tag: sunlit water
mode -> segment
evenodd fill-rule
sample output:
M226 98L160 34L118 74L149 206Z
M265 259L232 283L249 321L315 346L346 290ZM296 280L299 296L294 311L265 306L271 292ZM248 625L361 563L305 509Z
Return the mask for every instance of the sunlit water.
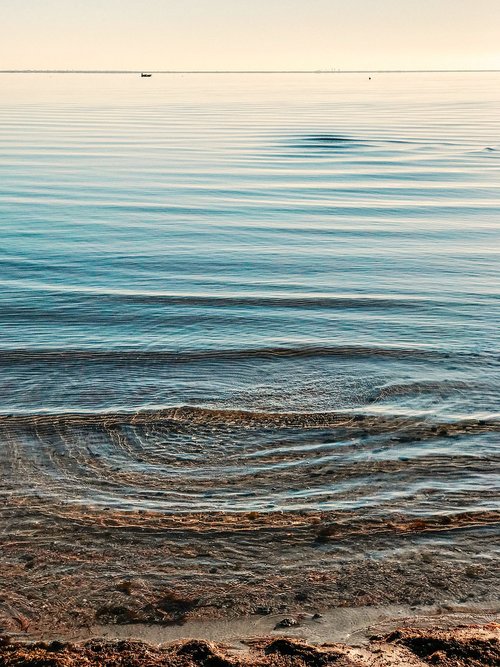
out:
M0 75L0 413L33 418L3 424L3 455L17 476L14 488L36 478L37 493L70 496L73 501L145 506L168 510L314 507L419 513L493 508L498 444L499 328L500 74L297 75L156 75L147 80L131 75ZM165 410L188 405L198 411L150 418L144 426L126 419L109 429L96 414ZM37 414L87 413L91 421L76 425L66 420L38 424ZM256 423L227 411L234 409L263 413ZM292 425L276 421L275 413L292 413ZM322 413L318 423L298 417L296 413Z

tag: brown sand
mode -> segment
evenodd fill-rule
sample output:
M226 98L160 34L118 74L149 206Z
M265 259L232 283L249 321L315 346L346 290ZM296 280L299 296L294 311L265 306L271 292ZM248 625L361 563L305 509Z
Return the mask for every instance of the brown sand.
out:
M500 662L500 625L490 624L485 626L473 626L448 629L402 629L380 637L372 637L368 645L355 647L339 644L327 644L316 646L286 637L255 639L249 642L249 651L239 655L226 646L195 640L157 647L139 642L125 641L115 643L95 640L81 644L67 644L62 642L23 644L0 639L0 667L7 667L112 667L149 667L170 665L174 667L243 667L252 665L266 667L326 667L331 664L340 667L382 667L438 665L445 667L464 667L497 666Z

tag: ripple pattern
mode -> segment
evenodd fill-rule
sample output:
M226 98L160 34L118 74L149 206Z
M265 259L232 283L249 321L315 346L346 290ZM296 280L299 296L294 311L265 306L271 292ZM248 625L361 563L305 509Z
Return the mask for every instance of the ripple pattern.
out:
M326 76L298 75L157 75L145 81L133 75L0 75L0 209L2 244L0 267L0 458L4 494L14 498L42 497L55 503L171 512L214 511L346 510L374 516L399 511L409 516L493 510L498 440L499 332L500 74L413 74Z
M31 494L56 503L123 509L141 508L161 512L323 510L363 510L364 518L388 515L395 511L411 516L433 517L445 513L496 511L495 479L500 461L495 443L500 429L500 421L472 420L442 424L408 418L376 417L346 413L258 413L180 408L160 413L49 416L5 417L0 423L0 432L4 446L4 496Z

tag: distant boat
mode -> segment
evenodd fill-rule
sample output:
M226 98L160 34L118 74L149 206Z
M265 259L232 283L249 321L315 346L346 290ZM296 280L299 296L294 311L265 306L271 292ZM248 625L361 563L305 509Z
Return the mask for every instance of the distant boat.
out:
M141 73L141 77L144 78L150 78L152 75L153 74L145 73Z

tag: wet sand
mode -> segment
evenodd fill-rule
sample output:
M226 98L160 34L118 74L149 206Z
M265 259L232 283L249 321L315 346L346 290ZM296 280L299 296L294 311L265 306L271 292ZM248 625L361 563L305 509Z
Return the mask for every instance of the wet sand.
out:
M211 643L201 640L193 640L162 646L155 646L135 641L107 642L101 639L75 644L57 641L25 644L0 639L0 664L4 667L39 667L45 665L52 667L71 667L79 665L97 666L126 665L130 667L169 665L176 667L236 667L247 665L286 667L325 667L332 664L341 667L394 667L399 666L416 667L431 664L447 667L494 667L500 662L500 626L492 623L484 626L422 629L418 628L402 628L385 635L374 635L364 644L356 646L329 642L318 647L290 637L258 637L246 641L247 651L237 651L231 646Z
M390 605L382 607L344 607L313 614L297 613L293 615L273 614L267 616L255 615L232 618L191 620L177 625L144 624L112 625L100 625L69 632L65 635L47 632L39 635L38 640L48 642L63 640L67 642L85 642L95 639L101 639L109 642L135 640L155 646L190 640L213 642L229 647L239 654L255 642L256 637L276 638L284 636L318 646L333 642L355 646L366 645L374 635L385 635L405 627L433 630L437 627L448 630L459 626L488 625L497 621L500 613L500 604L487 604L465 605L437 605L414 608L403 605Z

